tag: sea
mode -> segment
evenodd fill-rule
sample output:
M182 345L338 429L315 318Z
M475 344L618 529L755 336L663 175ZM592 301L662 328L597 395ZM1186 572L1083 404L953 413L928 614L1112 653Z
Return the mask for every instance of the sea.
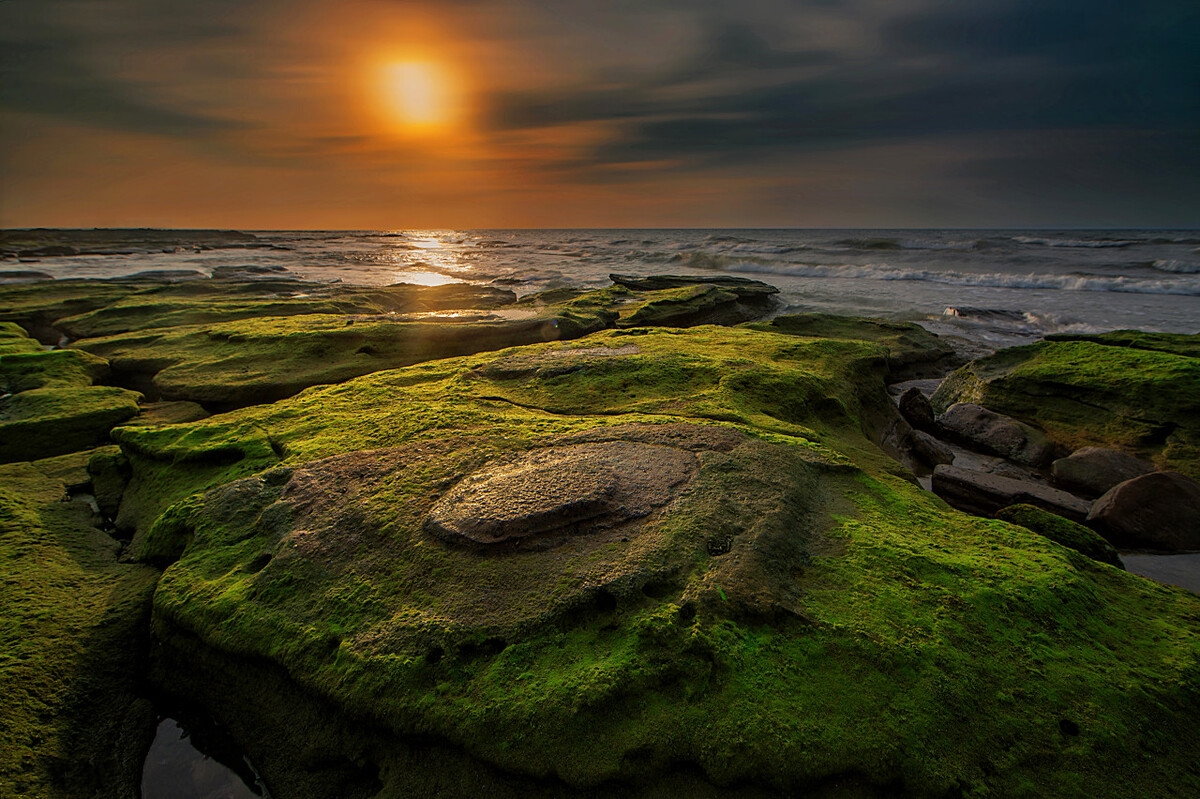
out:
M521 295L564 286L591 288L610 284L609 274L735 275L763 281L780 288L778 313L822 312L914 321L961 342L969 355L1031 340L1056 332L1095 332L1124 328L1189 333L1200 331L1200 230L881 230L745 229L277 231L156 230L46 230L0 231L0 282L37 279L114 278L149 272L175 280L231 272L363 285L471 283L506 287Z

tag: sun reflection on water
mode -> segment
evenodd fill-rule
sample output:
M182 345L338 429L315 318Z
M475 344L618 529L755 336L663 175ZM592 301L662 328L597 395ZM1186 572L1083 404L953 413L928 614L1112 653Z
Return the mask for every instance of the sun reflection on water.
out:
M401 231L400 243L389 251L388 257L398 269L393 275L393 281L426 286L435 286L461 282L468 278L473 268L463 256L463 248L471 246L465 233L454 231Z

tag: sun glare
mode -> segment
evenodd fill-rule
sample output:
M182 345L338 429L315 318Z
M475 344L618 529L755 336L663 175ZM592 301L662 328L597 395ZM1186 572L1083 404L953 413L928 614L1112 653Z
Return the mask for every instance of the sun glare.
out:
M389 109L400 122L410 129L432 128L445 125L452 121L455 110L453 91L447 76L435 63L423 61L406 61L385 65L383 86Z

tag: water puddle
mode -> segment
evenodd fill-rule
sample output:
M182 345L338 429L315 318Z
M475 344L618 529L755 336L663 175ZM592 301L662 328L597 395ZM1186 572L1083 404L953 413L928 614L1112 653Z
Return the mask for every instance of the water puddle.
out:
M1121 553L1121 558L1129 572L1166 584L1178 586L1200 595L1200 553L1191 553L1171 555L1163 555L1132 553Z
M141 799L255 799L261 796L270 799L270 795L247 760L232 752L207 735L183 728L175 719L167 717L161 720L143 768Z

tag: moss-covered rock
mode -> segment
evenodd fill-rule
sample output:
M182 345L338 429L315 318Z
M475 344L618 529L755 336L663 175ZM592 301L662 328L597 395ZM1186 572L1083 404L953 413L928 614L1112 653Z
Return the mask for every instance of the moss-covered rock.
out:
M116 563L117 543L93 526L92 510L84 501L66 502L63 482L46 476L52 469L45 463L0 465L0 608L0 783L0 795L52 799L82 796L125 797L138 795L142 759L150 743L156 721L152 705L144 696L140 671L147 647L149 603L158 573L144 565Z
M35 340L29 337L26 331L14 322L0 322L0 356L22 353L36 352L42 349L41 345Z
M47 457L87 449L107 442L111 429L138 414L139 393L103 385L76 388L53 388L33 389L0 399L0 463L27 460L34 457Z
M171 560L154 598L154 623L165 657L157 676L164 686L218 684L250 705L211 700L260 751L268 784L308 785L295 792L334 796L356 785L400 796L472 775L503 793L652 792L682 772L707 790L771 796L813 791L931 795L1176 795L1200 790L1200 737L1190 720L1200 708L1200 598L1095 563L1019 526L959 514L906 480L863 434L863 417L884 395L885 350L875 343L700 326L687 330L608 330L571 344L552 343L389 370L187 425L118 432L135 474L125 497L144 508L138 546L147 559ZM484 548L445 539L426 523L441 497L565 452L615 454L604 442L667 448L695 469L643 515L598 522L569 514ZM431 757L413 770L412 747L431 740L473 760ZM268 730L289 719L306 725L303 741ZM600 507L608 483L585 481ZM305 697L291 717L284 709L291 691Z
M45 343L54 344L64 335L73 339L105 336L152 328L208 324L241 319L312 314L373 314L418 313L452 309L495 309L514 304L516 297L510 290L461 284L428 287L403 284L380 287L365 287L331 283L316 283L270 275L256 278L230 277L177 282L166 279L70 280L38 285L0 285L0 320L21 323Z
M107 442L110 429L138 414L139 394L121 388L91 385L108 374L107 361L87 353L70 350L44 350L18 328L10 326L7 339L11 345L6 351L0 350L0 463L46 458L88 449ZM33 346L21 346L22 340Z
M1175 334L1132 330L1117 330L1098 334L1052 334L1045 337L1051 341L1086 341L1105 345L1162 352L1200 359L1200 335Z
M938 412L957 402L972 402L1035 425L1068 450L1087 445L1109 446L1134 452L1193 477L1200 476L1200 360L1168 349L1188 350L1196 337L1157 334L1157 349L1129 347L1107 341L1049 341L1008 349L970 363L948 377L931 399Z
M317 314L370 314L423 313L455 309L493 309L511 305L517 297L509 290L460 284L429 287L404 284L370 288L278 280L218 279L185 284L170 284L144 289L105 306L85 313L56 320L55 326L74 339L99 337L153 328L212 324L242 319Z
M996 518L1027 528L1059 544L1081 553L1094 560L1124 569L1118 553L1109 542L1087 527L1035 506L1026 504L1017 504L1003 508L996 513Z
M842 316L819 313L805 313L779 316L769 321L748 325L757 329L797 336L820 338L836 338L877 342L886 348L890 382L926 377L938 377L962 364L963 360L948 343L913 322L899 322L874 318Z
M18 393L32 389L86 387L107 377L109 370L108 364L103 359L82 351L68 349L47 351L38 347L35 351L0 355L0 393Z

